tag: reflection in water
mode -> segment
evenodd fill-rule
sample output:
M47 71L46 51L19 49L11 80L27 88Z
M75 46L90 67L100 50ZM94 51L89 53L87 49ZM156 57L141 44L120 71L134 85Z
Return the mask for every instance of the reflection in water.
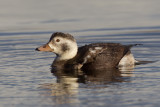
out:
M52 100L58 104L71 103L78 103L79 101L79 99L77 97L79 90L79 88L86 88L91 89L96 87L97 88L106 88L108 84L114 83L117 82L130 82L130 80L126 80L128 79L122 77L126 76L124 77L130 77L135 75L132 72L133 68L132 70L127 70L109 69L100 69L87 71L75 70L59 70L52 68L51 71L52 74L57 77L57 83L49 83L41 84L41 87L39 88L43 89L43 92L40 93L44 96L52 96Z

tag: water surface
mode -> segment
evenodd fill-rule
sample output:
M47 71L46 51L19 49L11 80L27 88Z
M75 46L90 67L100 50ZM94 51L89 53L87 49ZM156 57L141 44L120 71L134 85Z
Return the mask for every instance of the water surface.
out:
M7 0L3 1L1 0L0 9L0 60L0 107L51 107L55 106L60 107L81 107L83 106L88 107L92 106L95 107L99 106L104 107L108 106L113 107L117 107L121 106L126 107L137 107L141 106L154 107L159 107L160 91L160 60L159 62L160 56L160 13L159 0L150 1L146 0L136 1L138 0L129 0L113 1L109 0L83 1L77 1L71 0L67 1L35 0L17 0L11 1ZM57 31L67 32L73 35L77 40L78 46L80 46L91 43L100 42L112 42L126 44L130 44L139 43L143 45L132 48L132 52L137 60L157 61L153 63L138 65L132 70L122 72L114 70L111 71L91 72L87 76L82 73L51 73L50 65L56 56L52 53L42 52L35 52L34 49L39 46L45 43L49 40L51 34Z

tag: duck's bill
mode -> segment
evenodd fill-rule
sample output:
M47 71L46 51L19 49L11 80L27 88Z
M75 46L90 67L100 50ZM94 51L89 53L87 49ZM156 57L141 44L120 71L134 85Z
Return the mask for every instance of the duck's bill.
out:
M52 49L51 49L49 45L48 46L48 42L47 44L41 46L35 49L36 51L40 51L51 52L54 50Z

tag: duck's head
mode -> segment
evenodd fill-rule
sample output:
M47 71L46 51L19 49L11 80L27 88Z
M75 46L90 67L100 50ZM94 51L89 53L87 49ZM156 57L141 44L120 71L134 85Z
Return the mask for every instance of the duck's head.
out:
M41 51L52 52L56 54L57 56L56 60L67 60L71 59L76 56L78 48L77 45L76 41L72 35L59 32L54 33L52 34L50 39L48 43L44 45L37 48L36 49L37 51Z

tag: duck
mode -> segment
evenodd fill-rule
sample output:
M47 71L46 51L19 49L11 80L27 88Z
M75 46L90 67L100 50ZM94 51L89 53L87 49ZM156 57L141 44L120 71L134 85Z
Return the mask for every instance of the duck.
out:
M70 34L68 33L56 32L52 34L48 42L45 44L35 49L37 51L52 52L56 54L56 57L51 65L51 67L55 67L59 69L79 69L84 70L97 69L101 69L105 68L106 69L115 68L130 67L134 67L134 66L137 61L131 52L131 47L138 45L138 44L123 45L119 43L93 43L78 47L77 43L74 37Z

